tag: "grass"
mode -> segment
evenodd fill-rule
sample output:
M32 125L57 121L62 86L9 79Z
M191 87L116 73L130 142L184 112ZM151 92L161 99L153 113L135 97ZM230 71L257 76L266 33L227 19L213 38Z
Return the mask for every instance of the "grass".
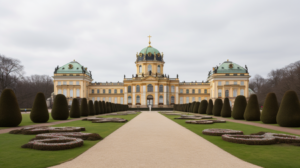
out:
M168 118L188 129L226 151L239 158L243 160L254 164L260 166L267 168L293 168L300 167L300 160L295 157L299 155L300 147L298 146L293 146L285 144L265 145L249 145L232 143L222 140L220 136L211 136L202 134L202 130L212 128L220 128L238 130L242 130L245 134L256 133L261 131L268 132L290 134L288 133L282 132L268 129L259 127L242 124L230 122L224 123L216 123L207 125L193 124L186 124L185 120L173 119L178 116L168 115L164 116Z
M67 150L53 151L44 151L29 149L21 148L22 145L26 143L31 139L35 137L35 135L27 135L11 134L5 133L7 134L0 134L0 168L40 168L52 166L59 164L74 158L81 154L94 145L100 141L84 141L84 145L81 147ZM71 126L86 127L86 132L93 133L97 133L104 138L113 132L126 123L93 123L89 121L83 121L79 120L61 124L53 125L56 127L67 126ZM140 113L136 114L123 116L103 116L106 117L114 117L123 118L128 120L132 119Z

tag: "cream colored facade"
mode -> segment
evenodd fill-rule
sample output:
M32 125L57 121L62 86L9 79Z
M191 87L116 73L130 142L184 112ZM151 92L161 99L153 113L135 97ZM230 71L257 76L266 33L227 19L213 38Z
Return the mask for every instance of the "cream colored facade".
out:
M249 91L249 78L250 78L247 67L244 68L228 60L218 67L213 67L213 70L209 72L209 75L206 82L180 82L178 76L175 78L171 78L167 75L164 75L164 54L149 45L140 52L136 54L136 75L131 78L124 78L123 83L93 83L92 74L84 67L77 62L75 60L61 67L56 67L54 74L54 94L64 94L67 98L70 105L73 98L87 98L88 100L99 101L107 101L120 104L127 104L131 107L146 107L150 104L154 107L172 107L173 104L183 104L195 101L207 100L212 99L213 101L218 98L224 99L227 96L233 106L235 97L242 94L248 98L251 93Z

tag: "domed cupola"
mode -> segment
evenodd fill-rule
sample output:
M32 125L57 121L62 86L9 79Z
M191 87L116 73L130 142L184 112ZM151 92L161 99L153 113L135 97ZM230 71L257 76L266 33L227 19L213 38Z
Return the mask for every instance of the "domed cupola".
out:
M136 59L137 63L139 61L159 61L163 62L163 53L160 53L157 49L152 47L151 44L150 37L152 36L148 36L149 38L149 46L142 49L140 52L136 54L137 60Z

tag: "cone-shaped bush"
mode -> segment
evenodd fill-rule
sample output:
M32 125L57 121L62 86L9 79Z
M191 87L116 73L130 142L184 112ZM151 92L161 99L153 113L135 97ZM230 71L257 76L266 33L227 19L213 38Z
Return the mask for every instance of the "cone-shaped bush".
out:
M199 105L200 107L200 102L196 102L193 108L193 113L198 113Z
M4 89L2 93L0 99L0 126L3 127L13 127L17 126L21 123L22 119L22 117L18 103L15 95L12 89Z
M98 115L99 113L98 101L95 101L94 104L94 109L95 115Z
M193 108L194 108L196 102L194 102L196 101L192 102L190 109L190 112L193 112Z
M225 97L224 102L221 112L221 116L224 117L231 117L231 108L230 103L228 98L226 98Z
M211 115L213 115L212 111L213 109L213 103L211 99L209 99L209 102L207 107L206 114Z
M244 115L244 119L248 121L260 121L260 112L257 96L254 94L252 94L249 99L248 103L246 107Z
M82 98L81 102L80 111L81 116L88 116L89 114L88 106L87 101L87 99L86 98Z
M208 104L207 100L202 100L198 109L198 113L201 114L206 114L206 111Z
M95 115L93 101L91 100L89 100L88 108L89 112L89 116L91 116Z
M101 108L102 102L100 101L98 101L98 108L99 114L102 114L102 106Z
M185 110L183 111L188 112L189 104L185 104Z
M103 113L107 113L106 106L106 105L105 101L102 101L102 107Z
M46 104L46 100L44 94L40 92L36 94L36 96L34 101L32 109L30 115L31 121L35 123L44 123L48 121L49 119L49 114L48 109Z
M299 100L295 91L288 91L284 94L277 116L277 122L280 126L285 127L299 127L300 125L300 109Z
M67 120L69 116L69 112L68 105L66 98L63 94L59 94L55 96L54 103L51 113L52 118L55 120Z
M216 99L215 102L213 109L213 115L216 116L221 116L221 112L223 105L222 99Z
M108 101L107 103L106 101L105 106L107 113L108 113L112 112L110 110L110 106Z
M80 110L78 98L77 100L76 98L72 100L72 104L70 112L70 118L80 118Z
M276 118L279 108L276 95L274 94L276 93L269 93L266 97L265 101L264 102L263 108L261 116L261 121L264 123L269 124L273 124L277 123Z
M238 96L237 96L235 100L233 109L232 116L235 119L244 119L244 114L247 104L247 102L245 96L240 95Z

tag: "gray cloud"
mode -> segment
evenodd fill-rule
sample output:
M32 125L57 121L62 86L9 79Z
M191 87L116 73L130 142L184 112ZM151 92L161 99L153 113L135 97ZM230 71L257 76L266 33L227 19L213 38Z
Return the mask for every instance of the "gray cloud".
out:
M300 2L291 0L284 1L276 0L268 0L264 1L254 0L250 1L230 0L223 1L217 0L207 1L203 0L191 1L158 1L154 0L148 1L131 0L127 1L98 1L94 0L80 1L75 0L31 1L12 0L10 1L0 1L0 54L19 59L25 67L26 74L45 74L52 75L54 68L58 65L62 66L74 59L93 71L94 80L103 82L108 81L122 81L124 73L129 77L136 72L135 65L135 54L148 45L147 35L152 35L152 46L165 53L165 72L173 78L178 73L181 81L199 81L206 80L207 73L212 67L229 59L243 66L247 64L252 76L259 74L265 77L270 70L283 67L291 63L299 60L300 50L298 46L300 23L298 17L300 13L298 9Z

